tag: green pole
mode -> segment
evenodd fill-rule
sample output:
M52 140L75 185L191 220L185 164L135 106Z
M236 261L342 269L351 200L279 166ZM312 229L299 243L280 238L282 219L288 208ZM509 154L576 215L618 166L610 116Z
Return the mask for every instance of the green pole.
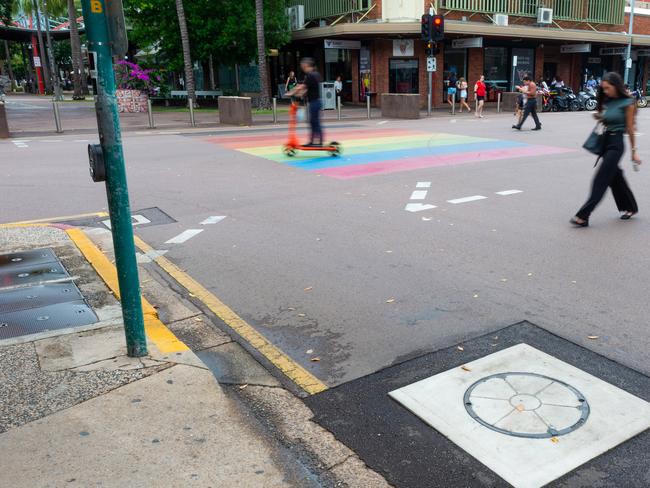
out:
M85 26L90 52L95 54L95 64L97 83L96 108L100 141L105 164L107 194L118 278L128 354L132 357L139 357L147 355L147 350L132 224L117 102L115 92L115 81L105 0L82 0L82 6Z

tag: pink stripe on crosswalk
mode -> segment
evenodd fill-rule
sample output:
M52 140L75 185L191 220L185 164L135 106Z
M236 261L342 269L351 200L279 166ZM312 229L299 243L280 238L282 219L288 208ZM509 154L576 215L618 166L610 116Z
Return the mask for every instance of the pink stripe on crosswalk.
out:
M397 160L392 160L360 165L342 166L313 170L320 174L339 179L349 179L353 178L433 167L453 165L504 159L519 158L523 157L567 153L575 150L564 148L532 145L523 148L497 149L481 151L473 151L450 154L429 156Z

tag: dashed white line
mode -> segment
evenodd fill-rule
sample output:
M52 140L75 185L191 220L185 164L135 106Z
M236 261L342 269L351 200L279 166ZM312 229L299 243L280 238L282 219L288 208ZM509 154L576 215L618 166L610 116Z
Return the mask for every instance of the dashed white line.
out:
M405 211L412 212L418 212L420 211L433 209L438 208L434 205L418 203L410 203L405 206Z
M508 190L496 192L495 193L502 196L506 196L515 194L522 193L522 191L520 190L516 190L512 189L514 190Z
M472 196L455 199L449 200L446 202L453 204L458 204L470 202L480 200L486 199L487 197L480 195L476 195Z
M387 123L389 121L385 120L382 120L384 121L377 122L377 125L382 125Z
M211 216L199 223L202 225L215 224L221 221L227 217L225 216Z
M417 188L430 188L431 184L431 182L417 182L416 187Z
M426 198L427 192L426 190L415 190L417 191L413 191L411 195L410 200L423 200Z
M204 229L189 229L184 231L180 234L166 241L165 244L180 244L185 242L195 236L204 231Z

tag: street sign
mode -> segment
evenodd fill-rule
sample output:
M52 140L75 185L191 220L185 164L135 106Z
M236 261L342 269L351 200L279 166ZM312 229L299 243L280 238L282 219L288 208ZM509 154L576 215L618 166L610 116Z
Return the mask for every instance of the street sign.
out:
M41 60L39 56L34 56L33 59L34 67L38 68L42 66L41 64Z
M518 63L518 56L513 56L513 67L516 67Z
M427 72L436 72L437 70L437 61L435 57L431 56L427 58Z

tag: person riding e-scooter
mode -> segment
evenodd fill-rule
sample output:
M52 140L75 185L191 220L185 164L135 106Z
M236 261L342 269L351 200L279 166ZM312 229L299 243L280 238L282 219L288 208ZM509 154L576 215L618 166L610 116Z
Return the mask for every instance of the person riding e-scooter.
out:
M288 96L299 96L306 97L309 105L309 117L311 129L310 142L305 146L322 146L324 142L323 132L321 122L321 110L322 106L320 98L320 86L321 78L316 68L314 59L310 58L303 58L301 61L301 68L305 74L303 82L297 85L294 89L287 93Z

